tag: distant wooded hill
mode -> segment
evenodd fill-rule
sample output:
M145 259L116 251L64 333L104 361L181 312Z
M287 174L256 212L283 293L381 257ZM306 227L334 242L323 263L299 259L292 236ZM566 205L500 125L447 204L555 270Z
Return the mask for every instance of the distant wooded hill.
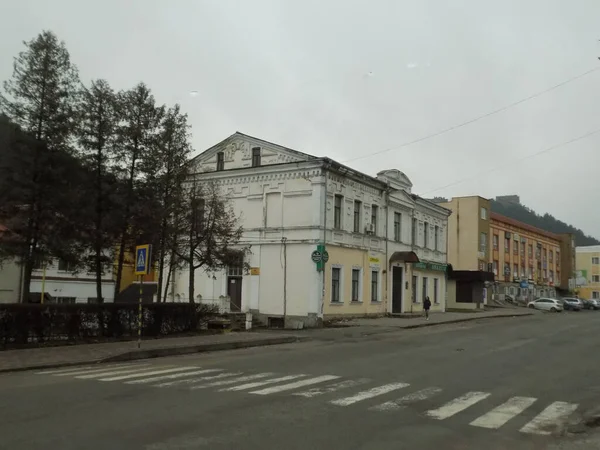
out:
M523 222L530 225L558 234L563 233L571 233L575 235L576 246L600 245L600 241L593 237L585 234L582 230L564 222L547 213L543 215L539 215L531 209L521 204L520 204L518 196L507 196L505 197L497 197L496 200L490 200L492 211Z
M521 204L519 196L515 195L499 196L494 200L490 200L492 211L547 231L558 234L565 233L570 233L574 234L577 246L600 245L600 241L592 236L587 235L580 229L557 219L549 214L539 215L531 209ZM444 197L434 197L431 201L438 203L449 201Z

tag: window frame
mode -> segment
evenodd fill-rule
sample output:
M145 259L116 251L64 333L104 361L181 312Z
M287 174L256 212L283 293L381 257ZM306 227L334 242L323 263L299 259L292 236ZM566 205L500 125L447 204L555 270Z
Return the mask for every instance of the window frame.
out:
M333 265L331 268L331 275L330 286L331 290L330 295L330 304L343 304L342 290L343 284L342 278L343 276L343 271L341 266ZM337 281L337 291L334 287L334 282ZM337 279L333 277L335 272L338 276ZM337 300L335 297L334 293L337 293Z
M401 225L402 217L402 213L398 212L394 212L394 240L397 242L401 242L401 238L402 224Z
M361 290L362 268L353 267L351 274L351 302L358 303L362 302L361 294L362 288ZM355 281L354 277L355 274L357 274L357 278ZM355 289L355 283L356 281L356 292Z
M223 171L224 169L224 153L222 150L221 152L217 152L217 156L216 171Z
M251 151L252 159L252 167L261 167L261 147L253 147Z
M379 269L371 267L370 272L371 270L371 281L370 279L371 287L371 303L381 303L379 292L380 283L379 279L380 277L380 273Z
M362 202L359 200L354 200L353 224L353 232L358 233L362 232L361 231L362 217Z
M336 194L334 197L334 229L341 230L343 225L342 222L342 213L343 203L344 199L342 195Z

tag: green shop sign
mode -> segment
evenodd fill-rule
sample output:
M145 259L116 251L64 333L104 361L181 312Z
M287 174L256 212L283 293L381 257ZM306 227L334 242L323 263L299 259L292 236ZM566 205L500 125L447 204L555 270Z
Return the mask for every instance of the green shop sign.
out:
M447 270L447 266L448 265L444 264L425 262L414 263L414 268L417 269L436 271L446 272Z

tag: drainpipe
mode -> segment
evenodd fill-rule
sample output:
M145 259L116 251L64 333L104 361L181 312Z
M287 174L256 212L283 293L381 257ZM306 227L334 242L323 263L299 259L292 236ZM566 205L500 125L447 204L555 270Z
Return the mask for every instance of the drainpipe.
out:
M326 242L326 235L327 213L327 196L328 192L327 187L328 182L327 179L327 170L330 166L330 164L324 161L323 168L324 185L323 204L323 229L322 244L325 249ZM322 279L321 283L322 285L320 305L320 315L323 319L325 296L326 270L325 269L326 263L322 263Z
M387 187L385 191L386 197L386 231L385 254L385 261L386 273L385 271L386 279L386 309L388 309L391 314L391 303L389 297L389 284L391 281L389 274L391 268L389 262L389 256L388 252L389 242L389 220L390 218L389 213L390 193L389 180L385 180L387 181Z
M286 328L287 304L287 249L286 242L287 238L282 236L281 240L283 247L283 328Z
M410 284L409 285L411 288L411 295L409 300L410 302L410 313L413 314L413 297L414 293L413 290L412 275L413 277L412 268L411 270L410 279L408 276L408 270L409 264L404 261L405 270L405 274L407 274L407 280ZM414 215L415 207L411 211L411 251L415 253L415 244L416 232L413 227L414 221ZM404 305L402 305L402 312L404 312ZM415 206L416 208L416 201Z

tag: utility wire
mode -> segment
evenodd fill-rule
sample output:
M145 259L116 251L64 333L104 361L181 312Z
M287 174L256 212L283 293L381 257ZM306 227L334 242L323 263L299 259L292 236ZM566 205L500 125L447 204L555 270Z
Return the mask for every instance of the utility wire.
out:
M498 166L486 172L480 173L474 176L465 178L459 180L424 193L419 195L424 196L468 181L473 180L505 168L509 166L513 166L515 162L518 162L535 157L553 150L562 147L591 136L600 132L600 128L572 139L552 146L532 154L527 155L521 158L515 160L511 160L510 163Z
M471 124L488 117L507 110L511 108L543 95L565 85L592 73L600 70L600 67L596 67L564 81L544 90L531 95L522 99L499 108L467 121L442 130L425 136L420 138L378 151L342 161L342 163L346 163L366 158L385 153L390 151L407 147L412 145L441 135Z

